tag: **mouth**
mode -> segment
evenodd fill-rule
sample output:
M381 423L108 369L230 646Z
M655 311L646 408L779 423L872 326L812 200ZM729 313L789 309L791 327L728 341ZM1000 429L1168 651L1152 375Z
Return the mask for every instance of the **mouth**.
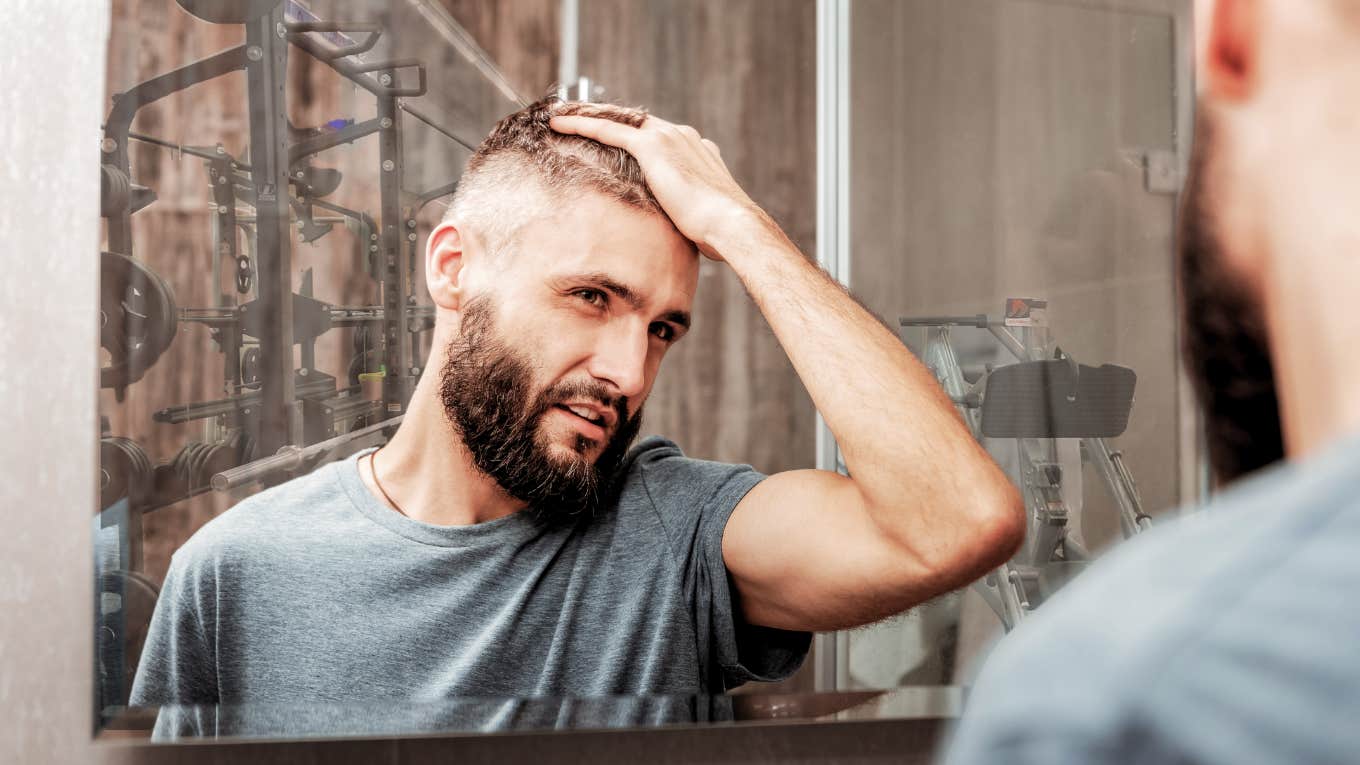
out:
M611 418L594 407L572 404L557 404L552 407L571 420L573 424L582 434L593 440L602 441L605 435L605 429L609 424Z

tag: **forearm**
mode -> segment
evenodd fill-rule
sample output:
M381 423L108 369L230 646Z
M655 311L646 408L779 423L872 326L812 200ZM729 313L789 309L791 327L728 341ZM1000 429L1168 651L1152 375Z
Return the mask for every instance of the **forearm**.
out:
M805 258L768 217L753 211L715 237L712 246L732 267L773 330L840 446L848 469L877 525L895 539L928 557L954 540L961 542L999 520L1014 526L1015 494L1003 474L969 432L933 376L895 336L814 263Z

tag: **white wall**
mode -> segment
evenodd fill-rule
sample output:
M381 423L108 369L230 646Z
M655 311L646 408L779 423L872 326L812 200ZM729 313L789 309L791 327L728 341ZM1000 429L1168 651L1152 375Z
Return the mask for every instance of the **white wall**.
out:
M93 723L91 697L91 548L88 533L96 475L97 276L99 221L97 175L108 18L107 3L88 0L5 0L5 23L0 28L0 82L4 83L4 107L0 111L0 236L5 270L0 276L0 400L5 402L0 452L0 508L4 518L0 541L0 762L33 764L86 762Z

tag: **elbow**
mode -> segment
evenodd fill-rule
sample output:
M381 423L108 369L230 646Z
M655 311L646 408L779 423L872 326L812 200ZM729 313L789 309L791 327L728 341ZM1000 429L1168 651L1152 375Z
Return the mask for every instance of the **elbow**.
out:
M941 560L934 561L934 571L942 581L948 581L950 589L966 585L1011 559L1020 548L1025 539L1027 526L1025 505L1020 494L1007 480L996 490L976 499L971 506L970 520L962 529L958 541Z
M1004 481L997 496L988 503L989 510L979 532L983 556L986 560L983 571L991 570L1013 557L1025 540L1027 528L1026 508L1021 493L1008 481Z

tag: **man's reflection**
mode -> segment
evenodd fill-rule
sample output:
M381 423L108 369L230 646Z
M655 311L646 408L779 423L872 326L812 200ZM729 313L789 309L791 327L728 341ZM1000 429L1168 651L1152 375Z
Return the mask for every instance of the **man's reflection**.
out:
M131 704L287 704L493 696L571 697L720 693L749 680L784 679L802 663L812 632L872 622L969 582L1010 556L1024 531L1023 508L1013 487L972 437L930 375L888 330L799 252L732 179L715 146L693 130L633 110L544 99L503 120L472 157L447 216L426 245L426 282L436 308L433 351L400 429L388 444L256 495L203 527L173 557L134 685ZM689 327L701 255L729 265L762 311L840 444L850 476L808 469L764 477L750 467L688 459L666 439L652 437L629 449L664 355Z

